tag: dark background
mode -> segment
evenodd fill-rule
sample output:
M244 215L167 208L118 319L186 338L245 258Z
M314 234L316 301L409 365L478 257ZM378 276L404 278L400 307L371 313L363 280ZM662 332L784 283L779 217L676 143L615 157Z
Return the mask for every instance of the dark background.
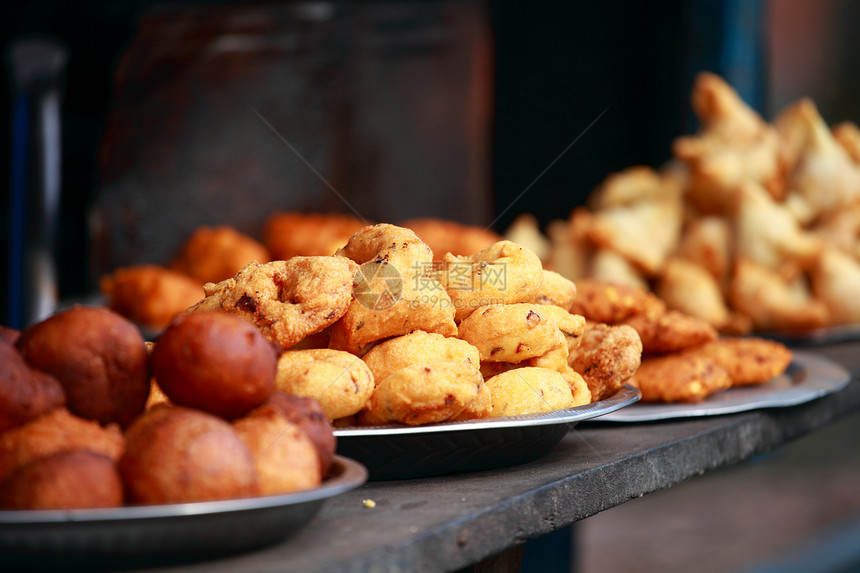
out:
M542 224L566 216L607 174L639 163L657 167L668 159L671 139L696 128L687 103L694 73L702 68L720 72L719 43L730 31L720 16L726 6L737 8L738 3L614 0L599 2L523 2L496 0L483 4L495 51L493 77L494 107L487 169L490 175L493 227L502 232L518 212L533 212ZM60 240L61 297L77 296L93 289L87 276L87 212L97 187L96 156L111 98L112 74L119 56L134 33L137 14L154 3L141 1L88 1L71 3L36 0L11 8L7 5L0 20L0 39L6 48L12 39L33 33L47 34L60 40L70 51L63 108L63 199ZM0 142L0 187L3 191L3 240L8 235L9 82L0 91ZM747 11L760 16L746 37L763 38L767 28L762 2L749 2ZM760 61L766 47L752 44L748 62L762 84L766 75ZM760 109L766 97L766 86L754 85L744 94Z

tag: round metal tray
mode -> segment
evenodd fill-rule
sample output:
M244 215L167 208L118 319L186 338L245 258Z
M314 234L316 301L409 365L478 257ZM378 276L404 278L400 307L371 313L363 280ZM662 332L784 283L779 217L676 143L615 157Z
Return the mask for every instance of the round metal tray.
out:
M108 509L0 511L0 571L10 566L42 569L109 568L172 563L210 558L257 548L282 540L303 527L319 510L325 500L357 487L367 480L367 471L359 462L336 455L328 477L319 488L307 491L283 495L194 503L121 507Z
M612 412L636 402L640 396L639 391L631 386L625 386L612 397L586 405L525 416L492 418L416 426L368 426L336 428L334 432L338 441L338 453L358 460L366 466L371 480L406 479L492 469L526 463L542 456L563 437L576 423Z

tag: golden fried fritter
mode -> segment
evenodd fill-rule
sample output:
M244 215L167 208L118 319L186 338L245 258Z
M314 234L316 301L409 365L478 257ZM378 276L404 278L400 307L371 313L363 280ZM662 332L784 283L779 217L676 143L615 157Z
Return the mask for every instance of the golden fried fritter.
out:
M398 370L379 382L367 408L359 413L359 423L366 425L379 425L393 423L416 425L446 421L458 416L477 398L483 379L476 366L460 362L441 362L411 365Z
M460 323L458 336L478 349L482 361L493 361L517 363L544 354L561 342L566 344L565 339L558 326L544 306L537 304L520 303L515 304L490 306L479 308Z
M463 362L477 367L480 361L479 351L466 341L458 338L447 337L434 333L428 333L421 330L387 340L375 346L362 357L364 361L373 373L375 380L381 381L394 372L409 365L436 362Z
M169 264L170 268L189 276L203 284L210 282L216 283L232 277L240 270L251 262L262 263L270 262L269 251L259 242L229 226L214 227L202 226L196 229L183 246L179 253Z
M768 381L783 373L792 361L793 354L784 344L774 341L752 337L741 338L722 338L718 340L687 351L690 355L703 356L714 361L727 371L732 381L733 386L739 386L760 384Z
M678 353L657 357L645 358L630 381L641 390L643 402L677 402L692 403L701 402L714 393L730 388L732 384L731 378L726 370L712 359L689 353Z
M612 326L601 323L588 322L579 347L571 351L568 360L571 367L583 377L589 388L593 401L604 399L616 393L636 371L641 362L642 352L642 344L638 333L631 327L627 325Z
M542 274L543 277L542 284L537 294L531 302L556 306L568 310L575 300L577 292L576 287L574 283L555 272L543 269Z
M332 255L347 242L352 235L365 227L366 222L351 216L332 213L323 214L319 213L277 212L271 215L264 224L263 235L263 242L275 260L286 260L296 256L323 256Z
M575 404L568 384L558 372L546 368L530 367L521 367L504 372L493 377L486 381L492 397L492 417L517 416L573 407Z
M633 315L642 313L646 311L656 313L666 306L658 298L644 289L632 286L615 284L589 279L580 279L575 282L577 289L577 296L570 308L571 313L582 315L589 321L612 324L620 322Z
M296 256L287 261L275 261L265 264L251 264L241 270L235 277L216 284L208 283L204 288L206 297L188 311L215 310L234 314L257 326L266 338L286 349L309 335L321 332L345 314L352 300L353 278L359 266L344 257L318 256L306 257Z
M176 316L201 300L204 296L203 283L181 273L156 265L136 265L116 269L113 273L102 277L100 281L100 290L106 297L108 306L130 320L144 327L155 329L162 329Z
M327 418L331 420L352 415L364 408L374 389L374 375L362 359L348 352L332 349L306 349L308 350L285 351L278 359L275 386L278 391L297 396L313 398L318 401Z
M441 260L442 256L448 253L455 255L468 255L479 251L501 240L501 236L490 230L482 227L433 218L418 218L404 221L398 225L411 229L425 243L430 247L436 259Z

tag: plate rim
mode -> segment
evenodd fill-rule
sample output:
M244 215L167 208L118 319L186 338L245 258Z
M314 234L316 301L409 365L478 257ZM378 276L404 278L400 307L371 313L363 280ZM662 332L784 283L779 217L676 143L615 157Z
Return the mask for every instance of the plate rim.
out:
M336 454L331 465L342 468L338 474L326 480L318 487L311 490L285 494L232 499L171 504L131 505L112 508L99 508L64 510L0 510L0 529L18 525L22 526L73 523L137 522L141 520L157 520L219 514L235 513L298 506L336 496L363 485L368 480L368 470L359 461Z
M760 399L725 404L704 402L693 404L684 404L642 403L635 407L622 412L613 412L593 419L592 421L634 423L732 414L762 409L788 407L805 403L831 393L839 391L851 382L851 374L846 367L829 358L815 353L797 350L793 350L793 358L789 368L800 368L799 375L805 379L799 383L805 385L799 393L796 388L786 389L782 397L771 397L766 400ZM725 392L730 392L736 389L730 389ZM742 386L736 390L743 390Z
M564 424L571 424L598 417L618 410L636 402L642 397L638 389L629 384L625 384L613 395L605 399L575 407L527 415L467 420L455 422L446 422L417 426L397 425L375 426L352 426L335 428L334 433L337 439L361 438L387 436L411 436L425 434L470 431L494 430L507 428Z

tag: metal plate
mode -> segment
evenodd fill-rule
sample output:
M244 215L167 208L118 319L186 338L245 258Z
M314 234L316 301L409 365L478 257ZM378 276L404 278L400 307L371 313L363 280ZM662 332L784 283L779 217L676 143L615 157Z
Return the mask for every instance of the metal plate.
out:
M800 404L839 390L846 386L851 379L849 371L827 358L806 352L794 351L794 359L785 373L762 385L735 388L713 395L702 403L692 404L670 403L638 403L629 408L599 417L594 421L619 422L640 422L735 413L763 408L786 407Z
M318 512L325 500L360 486L367 480L367 471L359 462L336 455L328 478L317 489L291 494L242 499L165 505L131 506L109 509L0 511L0 570L7 569L2 564L43 568L56 566L65 569L72 563L75 568L108 568L173 563L210 558L257 548L282 540L300 529Z
M522 416L493 418L417 426L370 426L335 428L338 443L338 453L361 461L368 469L371 480L404 479L492 469L526 463L542 456L563 437L576 423L618 410L637 401L641 395L638 390L630 386L625 386L609 398L590 404L567 409Z

